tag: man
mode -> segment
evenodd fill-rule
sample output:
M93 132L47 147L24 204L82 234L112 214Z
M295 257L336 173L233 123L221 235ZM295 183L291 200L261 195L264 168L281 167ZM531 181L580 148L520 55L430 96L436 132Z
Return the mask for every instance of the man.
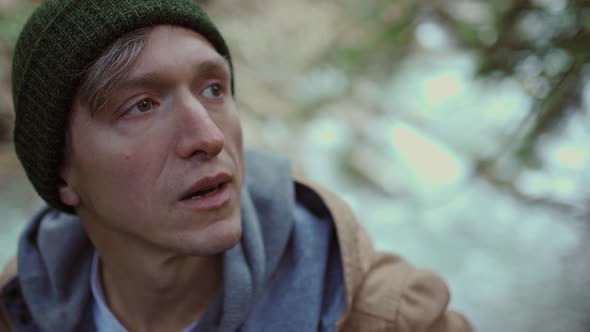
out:
M16 151L35 189L48 204L31 220L20 240L17 259L6 270L2 278L0 329L10 331L373 331L472 331L463 316L447 310L449 295L444 281L429 272L415 269L396 256L374 253L370 241L346 205L327 191L292 176L287 162L260 152L243 152L241 126L234 100L234 84L231 57L224 40L206 14L190 0L47 0L26 23L16 47L13 69L13 93L16 115L14 138Z

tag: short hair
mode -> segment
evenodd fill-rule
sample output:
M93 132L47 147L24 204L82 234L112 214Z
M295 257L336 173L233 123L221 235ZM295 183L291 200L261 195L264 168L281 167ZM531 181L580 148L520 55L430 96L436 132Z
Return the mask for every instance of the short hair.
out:
M129 32L114 42L84 71L78 94L81 105L87 107L92 117L104 109L108 97L116 87L116 82L124 80L128 77L136 66L147 42L149 34L153 29L152 27L145 27Z

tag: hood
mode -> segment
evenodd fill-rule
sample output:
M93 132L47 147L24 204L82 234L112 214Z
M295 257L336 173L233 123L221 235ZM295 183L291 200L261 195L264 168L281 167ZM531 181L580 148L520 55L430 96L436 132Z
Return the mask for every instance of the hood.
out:
M312 323L309 329L318 330L319 324L334 326L345 302L340 255L332 224L329 219L317 218L295 201L294 186L289 163L285 160L259 151L247 150L245 154L246 162L246 173L241 205L243 234L240 243L224 253L223 288L201 319L195 331L258 331L273 326L283 331L287 323L293 328ZM44 208L27 226L20 240L18 258L20 287L33 319L43 331L61 331L68 332L93 330L92 320L87 319L91 301L90 282L90 268L94 249L77 217Z

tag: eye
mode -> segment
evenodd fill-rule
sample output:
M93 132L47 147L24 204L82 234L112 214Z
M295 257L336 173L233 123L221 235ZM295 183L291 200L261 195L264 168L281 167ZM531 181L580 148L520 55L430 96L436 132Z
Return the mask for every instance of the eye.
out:
M154 102L150 99L146 98L141 100L137 103L132 106L127 112L126 114L132 114L145 113L151 111L154 107Z
M223 91L221 85L218 83L214 83L209 86L202 91L202 95L205 97L210 98L218 98L222 96L223 95Z

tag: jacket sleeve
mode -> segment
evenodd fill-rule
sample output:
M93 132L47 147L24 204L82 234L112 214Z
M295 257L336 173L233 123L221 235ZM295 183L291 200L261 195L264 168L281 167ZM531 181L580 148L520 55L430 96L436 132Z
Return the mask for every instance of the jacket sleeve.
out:
M376 254L376 259L371 265L361 286L355 297L347 330L354 331L431 332L470 332L474 331L470 324L461 314L448 310L448 305L450 297L447 285L440 277L430 271L416 269L398 256L390 254Z
M9 323L7 314L6 313L4 308L0 304L0 332L9 332L13 331Z
M473 331L466 319L459 314L455 312L448 310L449 296L448 288L445 282L439 277L431 272L420 270L414 270L408 277L406 285L400 297L396 323L399 331L458 332L464 332Z
M6 283L16 275L17 271L17 265L16 260L14 257L4 268L0 276L0 332L8 332L13 331L7 314L3 304L3 290Z

